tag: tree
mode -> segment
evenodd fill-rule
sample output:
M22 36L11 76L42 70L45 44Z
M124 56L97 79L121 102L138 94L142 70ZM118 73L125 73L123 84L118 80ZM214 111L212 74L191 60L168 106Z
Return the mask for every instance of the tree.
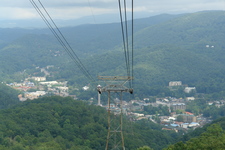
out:
M180 116L177 116L177 121L179 122L183 122L184 119L183 119L182 115L178 115Z
M147 146L144 146L137 149L138 150L154 150L152 149L151 148Z
M173 145L171 145L167 148L163 150L176 150L191 149L195 150L196 149L202 150L213 149L224 149L225 141L225 134L220 125L216 123L208 127L206 132L202 133L199 137L192 138L188 141L186 143L180 142L177 143Z
M176 110L176 114L183 114L184 112L184 110L178 109Z

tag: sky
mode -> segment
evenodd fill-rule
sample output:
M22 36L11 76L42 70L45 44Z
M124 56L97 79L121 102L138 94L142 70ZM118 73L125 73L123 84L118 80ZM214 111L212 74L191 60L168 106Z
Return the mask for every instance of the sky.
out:
M105 14L112 14L119 13L118 6L118 0L40 0L45 7L48 11L51 16L55 19L76 19L88 16L95 16ZM225 0L134 0L134 14L143 14L143 17L159 14L165 13L172 14L186 13L207 10L225 10ZM0 0L1 4L0 5L0 20L11 20L32 19L36 19L40 18L40 17L29 0ZM131 10L130 7L131 0L127 0L127 9L128 13ZM38 0L32 0L37 3L38 3ZM121 5L123 6L123 1L121 1ZM139 15L135 17L140 17Z

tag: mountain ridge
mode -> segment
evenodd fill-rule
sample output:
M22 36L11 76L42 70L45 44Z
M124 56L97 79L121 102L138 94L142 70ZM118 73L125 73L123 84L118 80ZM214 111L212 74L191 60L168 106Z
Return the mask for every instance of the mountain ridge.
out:
M137 88L145 87L145 95L149 94L148 87L159 85L166 86L170 80L181 80L185 84L191 85L199 87L207 83L208 84L206 88L210 88L208 82L213 82L212 78L216 76L216 84L220 84L220 91L225 89L222 88L221 81L225 74L224 65L224 43L222 39L225 35L222 31L225 30L223 26L225 19L223 11L209 11L189 14L175 15L164 15L147 18L139 21L139 25L136 25L134 36L134 67L135 79ZM127 74L124 70L125 66L120 29L118 23L111 24L91 25L84 25L76 27L62 28L62 31L86 67L95 78L99 75L112 75L116 73L119 75L123 75ZM61 47L47 29L40 31L37 37L35 33L29 38L30 42L34 41L40 45L35 47L31 44L23 44L26 39L20 38L16 41L27 48L14 48L18 51L24 51L23 54L32 49L37 52L37 56L30 55L30 68L33 61L37 67L49 64L58 65L64 70L59 71L62 75L59 74L58 77L67 77L74 82L77 82L73 74L69 73L70 68L74 65L66 56ZM50 50L59 51L64 55L56 58L46 59L52 54L47 54ZM11 64L21 59L26 62L27 57L23 57L18 53L16 59L9 60ZM80 77L87 82L76 68L78 80ZM68 62L68 66L60 66L62 62ZM12 48L8 48L8 57L14 56L9 52ZM21 67L20 71L26 69L26 67ZM6 58L6 54L0 54L5 56L2 59ZM40 50L43 54L38 54ZM2 68L6 68L4 63ZM44 38L43 42L40 37ZM1 52L6 46L0 50ZM48 43L49 40L52 44Z

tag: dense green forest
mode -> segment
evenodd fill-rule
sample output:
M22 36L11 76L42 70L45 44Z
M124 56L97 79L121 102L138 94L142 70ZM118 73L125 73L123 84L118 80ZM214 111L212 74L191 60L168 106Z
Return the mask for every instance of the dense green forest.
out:
M1 120L0 125L0 149L32 149L37 150L44 149L53 150L76 149L89 150L93 149L98 150L105 149L105 145L107 132L107 113L105 109L97 106L93 106L81 101L74 100L69 97L65 98L53 96L55 97L46 97L21 103L8 109L0 110L0 116ZM179 135L173 131L161 131L161 126L145 120L135 122L131 122L124 118L124 125L125 145L126 149L134 150L142 146L147 145L156 150L161 149L175 142Z
M22 149L32 149L36 150L45 149L57 149L61 150L68 149L84 149L89 150L93 149L100 150L105 148L106 137L107 133L107 113L104 108L97 106L89 105L85 102L75 100L69 97L64 98L62 97L55 96L51 97L45 97L31 101L21 102L15 101L7 108L0 110L0 116L1 120L0 125L0 149ZM197 129L183 136L173 131L162 131L162 126L153 123L147 120L142 120L135 122L130 122L125 116L124 121L124 127L125 145L126 149L135 150L139 148L146 148L150 147L151 149L158 150L165 148L166 149L193 149L197 148L201 149L214 148L212 149L218 148L224 144L224 118L220 118L205 126ZM1 101L9 99L9 93L5 93L5 97L1 98ZM8 89L10 91L4 84L1 89L2 90ZM224 109L222 108L217 111L221 111ZM150 111L149 108L145 111ZM11 92L15 92L13 89Z
M221 100L225 98L225 56L224 46L225 28L225 13L221 11L208 11L188 14L176 15L169 15L165 14L157 16L135 20L134 48L134 94L128 98L137 99L152 96L164 97L168 96L181 97L196 96L197 101L188 102L186 110L196 115L201 114L212 119L218 119L209 124L183 136L171 131L161 131L162 127L147 120L131 122L124 115L124 132L126 149L131 150L150 148L155 150L166 149L223 149L225 134L225 125L224 121L225 111L225 106L218 108L213 103L210 107L207 103L213 100ZM107 130L107 114L104 108L88 104L84 101L78 101L68 97L64 98L55 96L51 97L44 97L33 101L19 102L18 97L19 92L8 87L4 83L19 82L27 77L41 74L40 68L50 65L54 65L47 79L52 80L67 80L69 86L75 88L87 85L91 87L91 91L69 91L73 94L78 95L80 99L86 100L93 96L96 100L96 86L100 81L91 82L84 76L50 32L46 29L17 29L0 29L0 80L3 84L0 84L0 149L15 150L52 150L89 150L93 149L100 150L105 149ZM99 75L122 76L126 75L121 33L119 23L84 25L73 27L66 27L61 29L63 33L91 75L95 78ZM174 90L167 88L169 81L180 81L187 86L196 86L196 93L184 94L184 86ZM168 115L168 108L163 106L157 108L150 105L143 108L145 114L155 114Z
M19 91L12 89L12 88L5 85L1 83L0 84L0 109L7 108L8 108L19 103L19 100L17 96L18 96L19 92Z
M26 150L32 149L36 150L45 149L56 149L60 150L69 149L84 149L89 150L94 149L98 150L105 149L105 145L107 132L107 113L104 108L87 104L86 102L74 100L69 97L64 98L56 96L51 97L45 97L31 101L21 102L11 106L10 108L0 110L0 116L1 120L0 125L0 149L7 149L12 150L17 149L21 150L28 149ZM196 149L197 146L199 149L218 148L224 144L224 132L225 128L224 123L224 118L220 118L205 126L184 135L176 133L173 131L163 131L161 126L153 123L147 120L142 120L135 122L130 122L125 116L124 121L124 127L125 145L126 149L133 150L144 148L145 145L155 150L166 149L176 150L177 149Z
M219 93L219 97L224 97L224 76L225 72L224 65L224 43L222 39L225 35L223 23L225 22L224 11L207 11L188 14L178 15L169 15L165 14L157 16L135 20L134 49L134 90L135 97L143 98L149 96L171 96L169 91L165 87L171 81L182 81L183 84L196 87L198 93L205 93L210 94ZM36 67L44 67L48 65L54 65L56 69L50 79L55 80L63 79L69 81L70 86L83 86L91 83L94 88L100 83L93 83L86 78L81 72L50 32L46 29L0 29L1 37L0 57L1 63L0 67L1 81L5 81L22 80L25 76L34 75L30 70ZM82 25L74 27L65 27L61 29L70 44L92 76L97 80L97 75L126 75L124 56L122 46L122 37L120 31L120 23L112 23L110 24ZM14 33L18 33L17 36L13 37Z

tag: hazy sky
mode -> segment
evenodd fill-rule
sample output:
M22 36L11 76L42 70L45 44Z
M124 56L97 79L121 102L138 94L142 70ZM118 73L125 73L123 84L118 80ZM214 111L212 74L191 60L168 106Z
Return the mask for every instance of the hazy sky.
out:
M118 0L40 0L54 19L75 19L80 18L86 16L93 16L103 14L119 13L118 8ZM225 0L134 0L134 7L135 13L148 13L149 15L154 14L168 13L172 14L177 13L193 12L205 10L225 10ZM33 7L29 0L0 0L1 3L0 8L0 20L7 19L25 19L40 18L40 17ZM127 0L127 7L130 8L131 0ZM38 0L33 0L37 3L38 3Z

